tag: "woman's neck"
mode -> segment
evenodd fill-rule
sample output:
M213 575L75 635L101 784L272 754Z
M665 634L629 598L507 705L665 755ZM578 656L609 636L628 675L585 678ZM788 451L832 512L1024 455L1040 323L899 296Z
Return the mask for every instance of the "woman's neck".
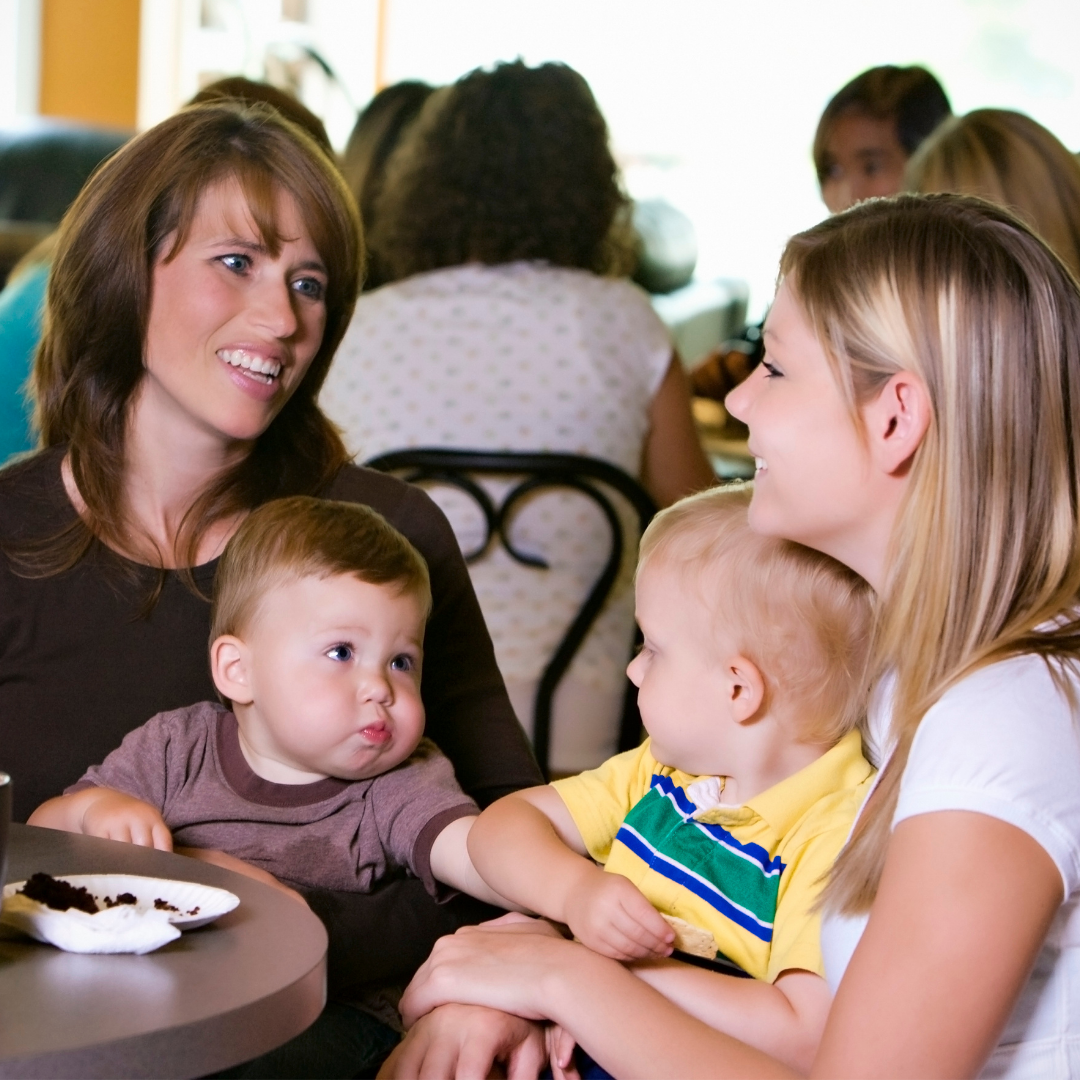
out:
M228 470L250 453L252 444L226 441L219 434L195 427L187 419L170 415L168 410L148 409L141 394L133 401L125 440L124 501L126 515L133 527L119 553L138 561L173 569L190 562L175 549L183 518L199 498ZM242 516L216 521L204 532L193 555L194 566L217 557L239 524ZM86 517L86 506L78 490L66 457L62 469L66 491L80 514Z

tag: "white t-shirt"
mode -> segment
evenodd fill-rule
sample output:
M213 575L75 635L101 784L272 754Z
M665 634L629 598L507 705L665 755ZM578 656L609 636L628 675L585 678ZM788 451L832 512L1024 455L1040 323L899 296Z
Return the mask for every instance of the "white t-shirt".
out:
M577 453L603 459L639 477L651 403L673 356L671 339L643 291L628 282L532 261L495 266L465 265L418 275L362 295L320 397L325 412L344 430L346 444L361 462L388 451L419 446ZM532 499L515 516L512 535L519 548L547 559L551 570L524 568L499 547L469 569L494 642L496 656L520 719L531 730L532 703L539 676L606 560L610 534L600 511L582 495L547 492ZM572 773L595 766L614 753L633 627L632 573L637 549L630 544L612 597L563 680L555 704L551 766ZM445 488L429 490L448 516L465 551L482 541L482 519L468 497ZM509 484L486 483L492 492L505 491Z
M1014 825L1028 833L1049 853L1063 877L1065 899L1055 918L1031 976L982 1077L1080 1077L1080 721L1058 691L1042 658L1027 654L983 668L948 691L925 715L915 735L892 825L915 815L945 810L962 810L984 813ZM868 920L827 914L822 924L822 948L828 982L835 992ZM887 684L876 697L870 713L871 740L886 747L892 694Z

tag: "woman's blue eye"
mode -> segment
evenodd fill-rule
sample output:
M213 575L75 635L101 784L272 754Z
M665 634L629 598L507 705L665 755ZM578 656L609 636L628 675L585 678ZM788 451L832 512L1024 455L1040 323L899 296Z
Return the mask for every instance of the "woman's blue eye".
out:
M397 671L408 672L414 670L415 664L414 658L406 654L399 654L392 659L390 666L392 670Z
M782 377L784 373L764 358L760 363L766 372L766 378Z
M350 645L344 644L338 644L331 648L326 654L330 659L337 661L342 662L350 660L353 655L353 651Z
M249 269L251 264L251 260L249 256L241 254L228 254L220 257L219 261L229 269L236 273L242 273Z
M302 278L293 282L293 290L310 299L320 301L324 298L326 289L324 283L320 280L316 278Z

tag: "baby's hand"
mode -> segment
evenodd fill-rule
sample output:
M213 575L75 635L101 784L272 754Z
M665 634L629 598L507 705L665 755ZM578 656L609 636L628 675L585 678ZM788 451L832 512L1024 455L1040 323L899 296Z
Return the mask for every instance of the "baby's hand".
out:
M621 961L667 956L671 954L674 932L636 886L619 874L599 872L587 876L572 889L566 900L566 921L577 938L594 951Z
M86 807L81 820L81 831L85 834L169 851L173 848L171 833L157 809L141 800L117 791L101 788Z

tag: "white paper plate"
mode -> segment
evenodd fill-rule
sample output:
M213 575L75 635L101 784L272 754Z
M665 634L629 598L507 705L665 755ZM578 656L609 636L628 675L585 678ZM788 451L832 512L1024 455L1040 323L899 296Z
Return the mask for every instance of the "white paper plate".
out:
M9 884L3 890L4 905L0 913L0 921L35 937L69 951L84 952L149 952L178 937L181 929L193 929L210 923L239 904L238 896L225 890L189 882L129 875L58 875L57 879L88 890L103 910L93 915L74 909L60 911L18 894L26 881ZM105 908L105 897L114 898L123 893L135 895L136 903Z

